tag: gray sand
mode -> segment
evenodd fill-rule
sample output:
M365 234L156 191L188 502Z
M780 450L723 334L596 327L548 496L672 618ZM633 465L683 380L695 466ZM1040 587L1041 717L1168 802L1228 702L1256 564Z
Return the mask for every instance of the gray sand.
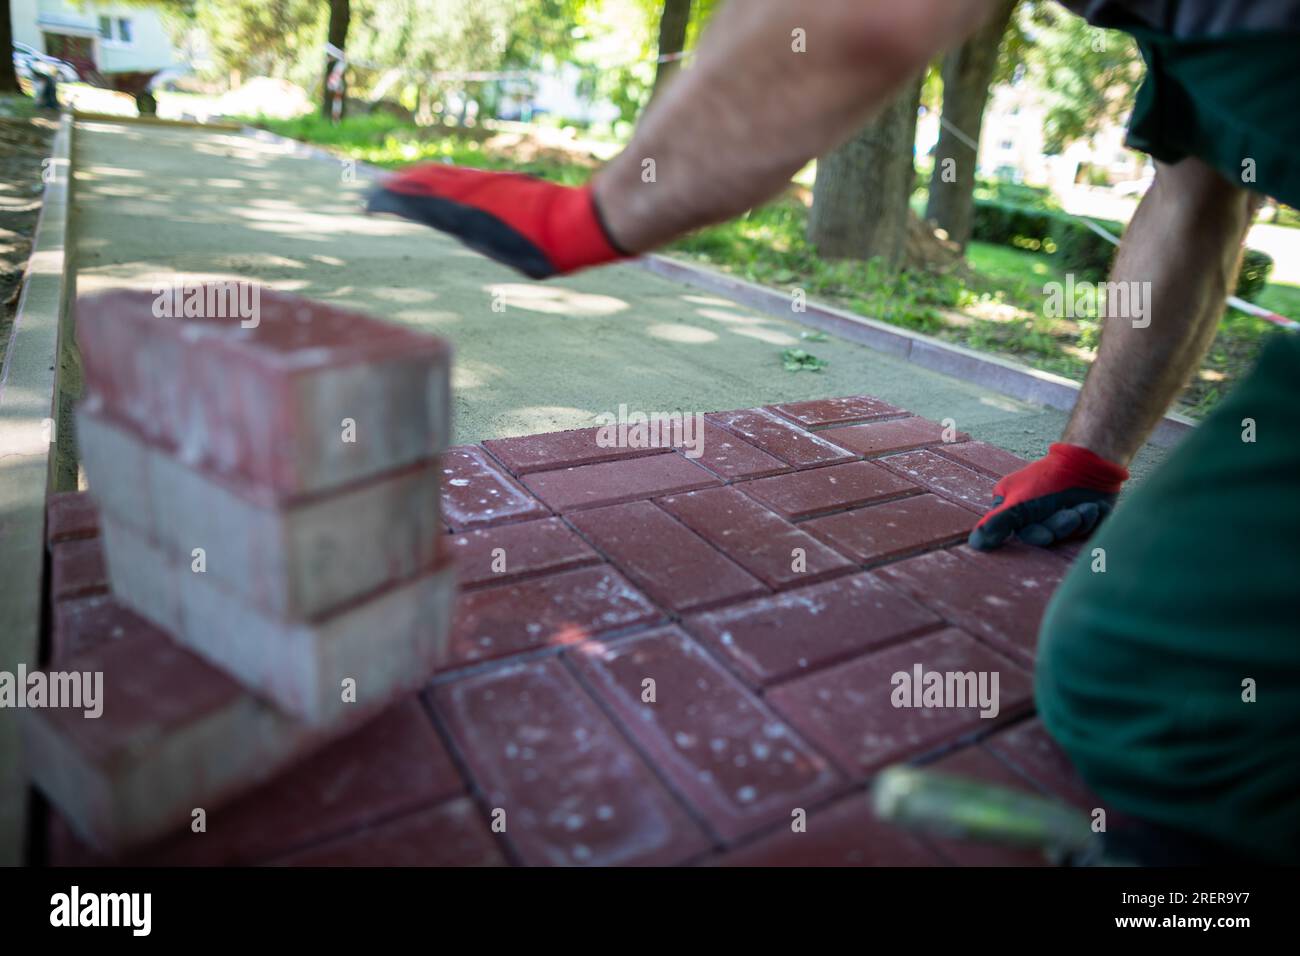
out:
M248 279L429 330L450 339L457 351L454 382L457 442L585 426L622 405L645 412L706 411L860 393L875 395L937 420L952 418L963 431L1030 458L1042 454L1064 426L1065 414L1016 401L841 340L801 343L803 327L670 282L627 264L542 283L529 282L433 231L401 221L362 215L363 182L349 182L342 164L289 154L282 147L235 133L83 121L77 131L75 204L78 292L186 278ZM819 373L783 371L780 351L802 346L831 364ZM1143 475L1164 453L1148 446L1134 471Z

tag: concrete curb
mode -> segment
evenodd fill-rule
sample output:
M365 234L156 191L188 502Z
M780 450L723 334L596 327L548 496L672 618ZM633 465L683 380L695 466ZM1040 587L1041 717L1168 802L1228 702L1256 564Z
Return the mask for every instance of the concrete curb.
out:
M643 267L654 274L736 300L749 308L806 325L1016 399L1064 411L1072 410L1080 390L1079 384L1060 376L1037 370L1013 361L975 351L828 305L808 301L804 312L792 311L790 298L782 292L706 268L653 253L638 260ZM1150 444L1167 448L1179 442L1197 424L1193 419L1171 412L1164 417L1150 438Z
M168 119L148 116L127 116L89 111L73 110L74 121L109 122L131 125L142 125L168 127L208 129L223 131L238 132L245 128L240 124L226 121L209 121Z
M325 161L341 166L350 161L358 178L369 180L377 180L386 173L383 169L360 160L355 160L331 152L323 148L315 146L256 127L246 125L238 128L245 136L258 141L275 145L283 149L287 155L293 155Z
M58 368L71 291L71 263L65 247L70 241L72 115L64 112L55 139L43 200L21 289L10 341L0 373L0 669L14 673L18 664L36 667L41 639L45 556L45 499L53 484L58 439ZM24 861L28 783L21 758L18 710L0 709L0 865L17 865Z

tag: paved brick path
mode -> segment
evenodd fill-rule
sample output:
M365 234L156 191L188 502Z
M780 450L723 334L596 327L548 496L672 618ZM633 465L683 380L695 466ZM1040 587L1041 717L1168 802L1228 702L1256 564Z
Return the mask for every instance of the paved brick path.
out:
M859 397L718 413L708 418L703 456L693 461L680 450L600 448L594 429L497 440L452 449L443 459L445 540L458 563L462 590L447 665L422 696L405 700L348 737L234 803L209 813L207 834L183 833L134 857L133 862L347 864L1017 864L1038 862L1025 852L910 836L873 820L866 793L872 774L892 762L923 760L967 776L1057 796L1085 809L1099 805L1032 717L1031 673L1038 619L1073 555L1012 546L992 555L977 555L960 543L989 500L994 481L1021 461L991 446L943 434L940 426L877 400ZM55 643L64 647L109 637L89 623L112 606L95 544L96 514L83 496L63 496L50 509ZM924 669L1000 673L1000 712L990 720L969 709L894 708L891 674ZM97 861L54 814L47 852L55 863ZM807 813L806 833L790 826L799 809Z

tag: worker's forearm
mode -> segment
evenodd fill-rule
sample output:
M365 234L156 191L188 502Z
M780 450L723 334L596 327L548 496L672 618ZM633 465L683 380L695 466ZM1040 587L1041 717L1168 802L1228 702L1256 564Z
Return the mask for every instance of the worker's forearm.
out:
M1110 277L1112 288L1125 288L1130 302L1142 302L1144 314L1111 315L1105 318L1101 345L1062 440L1085 447L1111 462L1127 465L1177 397L1209 347L1237 273L1243 238L1254 209L1250 196L1196 159L1187 159L1174 166L1161 165L1154 184L1130 224Z
M691 67L681 72L643 118L629 147L595 177L595 198L611 235L626 252L643 252L697 227L728 219L779 193L802 166L850 137L938 52L955 43L976 26L992 0L732 0L715 17Z

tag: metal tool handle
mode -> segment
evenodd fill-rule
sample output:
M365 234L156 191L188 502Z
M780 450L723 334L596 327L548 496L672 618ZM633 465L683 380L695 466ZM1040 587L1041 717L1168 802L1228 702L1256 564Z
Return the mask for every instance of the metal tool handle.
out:
M878 776L873 789L874 809L880 818L910 829L925 830L942 836L1041 848L1055 856L1075 856L1095 849L1095 839L1085 813L1063 803L1004 788L931 771L901 766L886 769Z

